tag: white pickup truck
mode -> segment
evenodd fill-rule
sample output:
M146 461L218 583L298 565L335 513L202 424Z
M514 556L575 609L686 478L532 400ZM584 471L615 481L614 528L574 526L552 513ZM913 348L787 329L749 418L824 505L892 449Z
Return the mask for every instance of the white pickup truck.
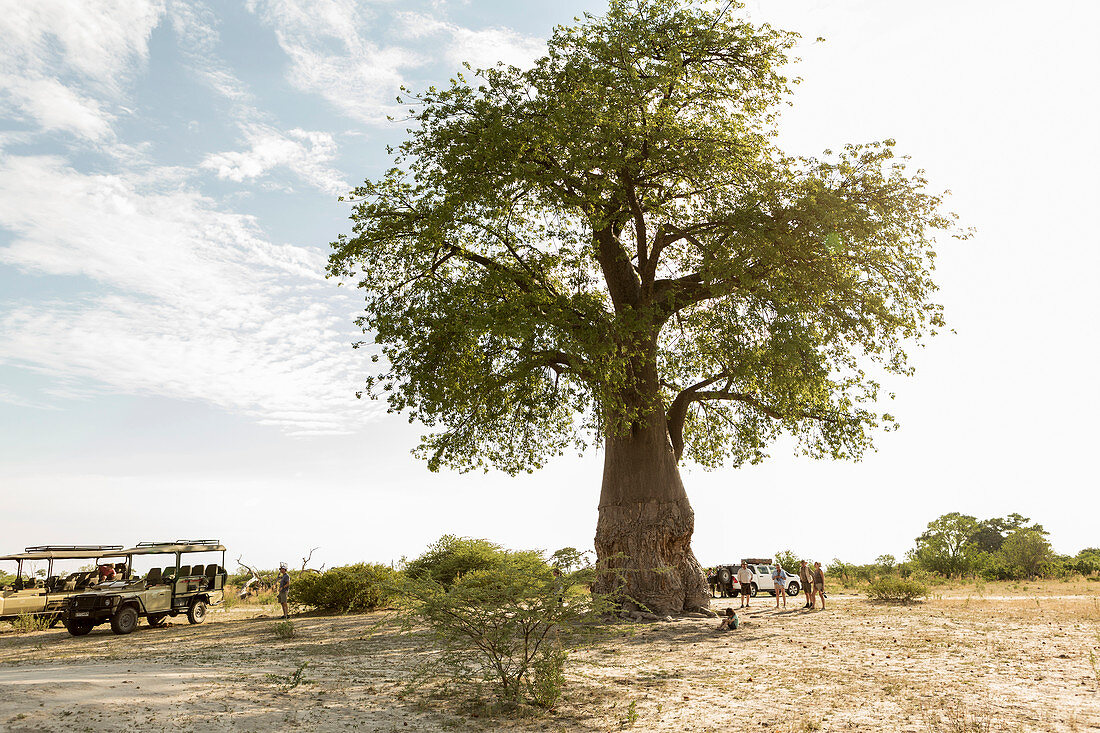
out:
M774 583L772 579L772 574L775 570L775 565L768 563L746 562L746 566L753 575L750 585L750 596L756 596L761 590L774 595ZM726 588L727 593L733 595L739 592L739 584L737 580L737 574L740 569L740 563L735 564L724 564L717 566L715 574L718 586ZM784 568L788 574L786 592L788 596L797 596L802 589L797 573L797 569Z

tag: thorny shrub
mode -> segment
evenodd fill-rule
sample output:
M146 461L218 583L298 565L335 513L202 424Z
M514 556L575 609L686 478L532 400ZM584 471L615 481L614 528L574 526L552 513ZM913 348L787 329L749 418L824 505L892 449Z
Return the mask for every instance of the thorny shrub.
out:
M874 600L884 602L908 604L919 598L925 597L929 594L927 586L915 580L911 579L887 576L872 581L867 588L868 596Z
M353 565L333 568L321 573L301 573L292 581L288 600L294 604L313 607L317 609L344 613L374 610L389 605L394 598L397 573L387 565L361 563Z
M401 614L407 630L411 632L426 626L432 652L409 684L423 683L443 678L452 683L474 687L483 682L495 689L500 700L508 706L526 702L545 708L554 706L562 692L567 654L562 643L577 635L597 633L600 627L595 622L612 609L612 598L570 593L573 587L586 585L592 578L592 570L586 567L557 577L539 553L506 551L496 548L481 557L492 561L482 567L455 574L450 584L443 584L434 573L407 574L401 587Z

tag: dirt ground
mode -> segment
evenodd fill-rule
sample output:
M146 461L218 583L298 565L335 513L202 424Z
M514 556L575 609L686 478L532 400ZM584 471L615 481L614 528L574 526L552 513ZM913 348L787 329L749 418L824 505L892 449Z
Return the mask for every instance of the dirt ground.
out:
M183 731L361 730L366 731L511 730L642 731L911 731L957 733L1004 731L1100 731L1100 583L1073 586L1009 587L939 591L926 603L908 607L876 605L856 595L831 594L827 611L803 611L801 595L777 612L772 597L755 598L739 631L719 635L715 621L687 618L668 623L624 624L619 635L572 653L563 701L550 713L494 714L466 696L455 699L404 688L405 673L423 653L416 636L404 636L386 622L387 614L295 617L295 638L278 639L271 610L251 605L213 612L202 627L178 622L165 629L142 628L128 636L114 636L105 624L86 637L71 638L63 629L23 634L0 630L0 731L91 731L176 729ZM715 599L713 607L722 610L729 601Z

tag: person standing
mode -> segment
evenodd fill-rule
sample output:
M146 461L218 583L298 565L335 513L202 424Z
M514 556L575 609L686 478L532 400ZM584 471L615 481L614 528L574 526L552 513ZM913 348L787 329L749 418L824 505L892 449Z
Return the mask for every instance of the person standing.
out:
M737 573L738 580L740 587L741 603L741 607L745 608L749 607L751 597L752 573L747 567L746 563L742 562L740 568Z
M288 619L289 615L288 599L288 595L290 584L290 580L286 564L281 562L279 570L279 576L277 580L278 596L279 603L281 604L283 613L282 619Z
M806 598L806 602L803 608L814 608L814 604L815 598L813 586L812 567L804 560L802 559L799 570L799 577L802 588Z
M815 562L813 573L813 594L820 597L822 610L825 609L824 574L823 570L820 562Z
M780 602L781 597L784 610L786 607L786 581L789 575L782 567L782 565L777 563L775 570L772 575L773 585L776 598L776 606L778 609Z

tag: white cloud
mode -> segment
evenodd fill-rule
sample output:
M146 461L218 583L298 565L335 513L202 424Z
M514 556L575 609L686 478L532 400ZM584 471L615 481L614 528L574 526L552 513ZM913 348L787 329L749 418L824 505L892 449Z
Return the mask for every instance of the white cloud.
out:
M249 150L241 152L227 152L208 155L201 164L202 168L215 171L219 178L240 182L255 179L280 166L286 166L308 183L331 195L340 195L350 188L338 171L327 165L336 155L336 144L331 133L295 129L283 133L262 125L245 126L245 136L250 146Z
M359 4L344 0L252 0L249 7L274 29L280 45L291 61L289 79L298 88L321 96L350 117L374 124L401 110L394 100L402 85L417 85L411 74L443 60L451 74L467 61L476 66L492 66L499 61L524 67L546 50L544 41L522 35L508 28L469 29L417 12L380 13L374 7L385 3Z
M0 312L0 362L25 367L65 380L92 380L115 392L201 400L248 415L291 433L346 432L356 429L374 407L353 399L362 377L362 362L347 344L357 336L349 329L352 295L338 291L323 278L324 255L319 251L267 242L252 218L222 211L196 192L171 185L172 170L163 169L144 176L79 174L54 157L0 157L0 225L14 233L13 243L0 250L0 262L37 274L85 276L98 282L92 297L14 304Z
M4 72L0 77L0 109L15 117L32 119L45 130L65 130L91 140L101 141L109 137L113 116L108 109L134 71L148 56L148 38L164 12L163 3L150 0L105 0L95 3L58 0L12 1L0 1L0 67Z
M168 15L182 55L186 58L188 67L215 92L239 106L235 113L240 117L251 118L258 114L252 106L255 100L246 87L229 68L225 66L218 53L218 47L221 41L214 12L204 3L193 0L186 2L179 0L169 0Z
M112 116L98 100L84 95L62 84L55 79L42 77L29 79L3 73L0 77L0 86L23 113L36 121L41 131L66 131L92 141L101 141L110 137Z
M498 27L475 30L438 20L424 14L409 12L400 15L407 33L412 37L444 38L443 51L448 64L456 68L466 61L476 68L486 68L501 62L523 68L531 65L534 60L546 52L545 40L522 35L508 28Z
M279 43L291 61L289 77L292 84L305 91L318 94L349 116L367 122L379 122L395 110L394 97L404 79L404 70L422 65L426 60L422 55L399 45L383 46L370 39L374 15L369 8L347 0L252 0L248 7L274 29Z

